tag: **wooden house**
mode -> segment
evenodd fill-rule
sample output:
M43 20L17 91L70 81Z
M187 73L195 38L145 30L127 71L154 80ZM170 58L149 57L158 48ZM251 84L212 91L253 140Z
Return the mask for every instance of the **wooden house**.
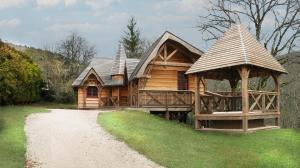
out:
M180 38L169 32L166 32L157 39L143 56L131 75L129 79L129 106L148 108L150 111L165 112L166 118L170 118L169 112L190 112L193 107L193 97L195 84L193 75L185 75L186 71L190 68L203 53L203 52Z
M287 72L274 57L270 55L264 47L241 25L233 25L199 60L188 70L187 74L194 74L196 78L197 83L205 83L204 81L208 79L221 80L225 80L229 82L232 90L228 92L209 92L206 86L203 94L196 91L200 89L196 87L195 102L195 127L199 130L213 130L248 131L269 128L279 127L280 115L280 87L279 76ZM272 77L274 81L274 87L272 91L250 90L248 84L250 78L263 78L266 77ZM274 119L273 126L267 126L266 119ZM237 86L241 86L239 90Z
M78 108L97 108L107 106L125 106L146 108L153 112L164 113L167 119L193 111L195 112L195 128L198 130L245 131L269 128L279 127L280 115L280 88L279 75L288 73L242 25L233 25L205 54L200 50L170 32L166 32L153 43L140 59L127 59L124 48L121 44L115 59L95 59L82 73L74 82L73 87L78 91ZM274 80L274 87L272 91L250 90L248 86L249 78L265 78L271 76ZM231 91L227 92L213 92L207 90L207 79L220 80L224 80L229 82ZM274 119L273 126L267 126L266 120Z
M123 46L120 45L117 53L114 59L104 58L97 58L93 60L90 64L79 76L73 83L72 85L77 92L78 98L78 108L97 108L109 106L115 106L115 107L128 105L128 76L130 76L139 61L138 59L130 59L126 57L126 54Z
M148 108L152 111L159 111L163 112L170 111L181 111L188 112L192 110L194 84L194 79L193 75L185 75L186 72L191 66L203 53L203 52L170 32L166 32L156 40L143 55L141 59L130 59L126 57L125 49L121 44L118 51L114 59L108 59L98 58L94 60L90 64L73 83L73 87L77 90L78 96L78 108L96 108L108 106L127 106Z

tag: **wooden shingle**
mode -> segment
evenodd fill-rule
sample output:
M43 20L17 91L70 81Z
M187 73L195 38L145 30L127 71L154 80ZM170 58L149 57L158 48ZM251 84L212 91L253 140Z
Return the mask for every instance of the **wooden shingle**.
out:
M187 72L187 74L195 73L224 68L242 65L251 65L264 68L281 73L288 73L279 62L252 36L248 30L241 25L232 25L230 29L208 50L208 52L201 56L197 61Z

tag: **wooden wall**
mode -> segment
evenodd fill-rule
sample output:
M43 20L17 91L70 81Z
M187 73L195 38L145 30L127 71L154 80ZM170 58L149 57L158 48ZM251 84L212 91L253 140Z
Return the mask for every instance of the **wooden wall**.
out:
M124 87L120 87L120 106L128 106L128 87L126 86L122 86Z
M84 107L84 99L86 92L85 92L83 87L79 87L77 93L78 91L78 108L99 108L99 107L103 106L103 105L99 99L100 98L90 98L86 97L86 103L85 101L86 106ZM101 91L99 90L97 90L101 92L99 93L101 98L102 100L102 98L106 98L110 97L110 88L106 87L102 88L101 87Z
M80 87L80 89L79 87L77 91L78 95L77 93L78 99L77 97L78 104L78 108L83 108L84 104L84 92L83 88Z

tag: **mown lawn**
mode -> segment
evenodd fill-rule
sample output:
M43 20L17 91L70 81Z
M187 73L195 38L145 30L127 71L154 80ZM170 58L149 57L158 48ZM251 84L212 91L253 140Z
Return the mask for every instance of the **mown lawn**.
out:
M23 168L25 160L26 142L25 134L24 129L24 125L25 117L32 113L43 112L48 111L44 108L40 107L17 106L16 106L7 106L3 107L0 107L0 168Z
M49 109L77 109L77 104L75 103L71 104L67 104L55 102L40 102L33 104L30 106L37 107L43 107Z
M98 123L112 134L128 144L132 148L145 155L152 160L163 166L175 168L187 168L204 167L208 168L215 167L226 167L230 168L239 167L256 167L267 168L300 167L300 131L290 129L286 129L262 131L248 134L234 134L198 132L187 126L176 122L170 122L146 113L131 111L122 111L124 112L103 113L99 114Z

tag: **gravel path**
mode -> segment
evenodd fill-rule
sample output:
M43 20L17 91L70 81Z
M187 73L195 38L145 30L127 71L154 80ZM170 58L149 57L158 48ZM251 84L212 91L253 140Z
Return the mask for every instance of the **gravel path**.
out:
M50 113L31 114L27 119L25 128L27 139L27 167L56 168L136 168L148 168L159 167L159 166L130 148L124 143L117 140L105 131L96 122L99 111L83 110L51 110Z

